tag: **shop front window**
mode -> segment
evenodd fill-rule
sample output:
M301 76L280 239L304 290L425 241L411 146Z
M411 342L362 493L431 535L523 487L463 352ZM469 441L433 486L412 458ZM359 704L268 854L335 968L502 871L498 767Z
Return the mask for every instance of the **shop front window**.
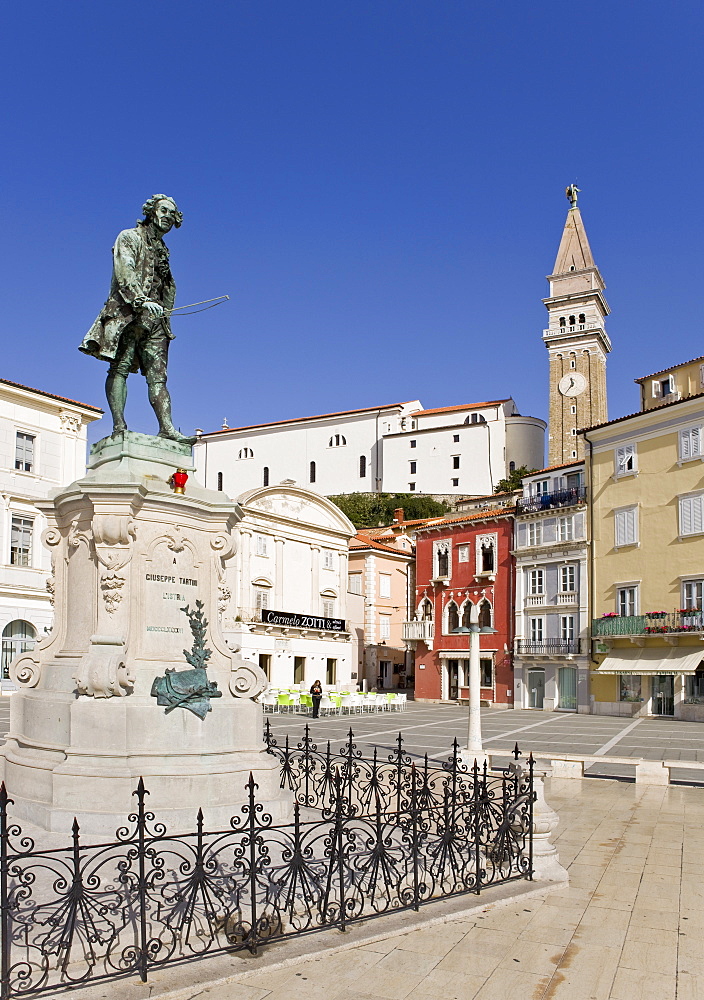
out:
M638 702L642 701L642 679L640 675L624 674L619 674L619 701L624 702Z
M694 675L690 675L685 678L685 704L704 704L704 671L700 668Z

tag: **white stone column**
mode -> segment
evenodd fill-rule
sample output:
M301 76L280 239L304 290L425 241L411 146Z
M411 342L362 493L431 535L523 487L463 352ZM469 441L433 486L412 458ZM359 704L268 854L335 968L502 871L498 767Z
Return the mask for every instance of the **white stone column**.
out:
M274 536L275 546L275 568L274 591L274 607L278 610L284 610L284 552L285 538L281 536Z
M241 550L239 563L240 567L239 591L238 602L240 611L252 608L253 600L251 590L251 551L252 529L240 529Z
M311 545L311 597L309 605L309 609L310 613L318 615L322 613L320 593L320 546L315 545Z

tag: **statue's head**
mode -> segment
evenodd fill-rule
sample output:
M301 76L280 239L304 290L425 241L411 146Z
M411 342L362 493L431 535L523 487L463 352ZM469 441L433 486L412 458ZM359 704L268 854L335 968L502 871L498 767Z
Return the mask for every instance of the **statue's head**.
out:
M152 222L163 232L169 232L172 227L178 228L182 225L183 215L178 209L174 199L163 194L155 194L144 203L142 210L145 217L141 224Z

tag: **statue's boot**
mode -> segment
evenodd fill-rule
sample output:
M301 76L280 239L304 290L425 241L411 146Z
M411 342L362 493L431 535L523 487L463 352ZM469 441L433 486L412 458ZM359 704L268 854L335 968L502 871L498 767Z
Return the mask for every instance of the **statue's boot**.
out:
M117 373L109 372L106 381L106 395L113 422L112 438L116 438L123 435L127 430L124 414L127 392L127 381L126 377Z
M159 431L158 436L179 443L191 446L196 442L197 438L183 435L174 427L171 415L171 400L165 382L149 384L149 398L159 422Z

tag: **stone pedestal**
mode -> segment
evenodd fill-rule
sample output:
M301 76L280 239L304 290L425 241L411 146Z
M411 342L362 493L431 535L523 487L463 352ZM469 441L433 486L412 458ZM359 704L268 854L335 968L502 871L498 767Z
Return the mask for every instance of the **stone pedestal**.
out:
M14 817L23 818L47 830L68 831L76 814L85 833L111 836L133 808L133 791L141 775L150 794L147 805L172 830L193 829L197 810L202 806L207 828L224 827L245 799L244 786L251 770L259 786L258 796L277 822L288 815L291 801L279 791L277 761L263 750L261 708L252 700L267 684L262 670L234 655L223 639L218 620L218 603L224 592L224 566L233 553L232 529L241 516L237 505L189 480L183 495L174 492L168 480L178 467L192 472L190 447L130 432L115 440L108 438L93 446L87 475L38 504L50 522L43 541L52 551L56 618L52 633L31 652L14 661L11 673L20 690L12 696L10 730L2 761ZM202 720L183 706L166 713L151 694L153 682L168 669L190 669L183 654L194 642L184 607L194 608L196 600L202 601L209 624L204 644L212 651L207 667L208 680L216 682L223 697L210 700L211 710Z

